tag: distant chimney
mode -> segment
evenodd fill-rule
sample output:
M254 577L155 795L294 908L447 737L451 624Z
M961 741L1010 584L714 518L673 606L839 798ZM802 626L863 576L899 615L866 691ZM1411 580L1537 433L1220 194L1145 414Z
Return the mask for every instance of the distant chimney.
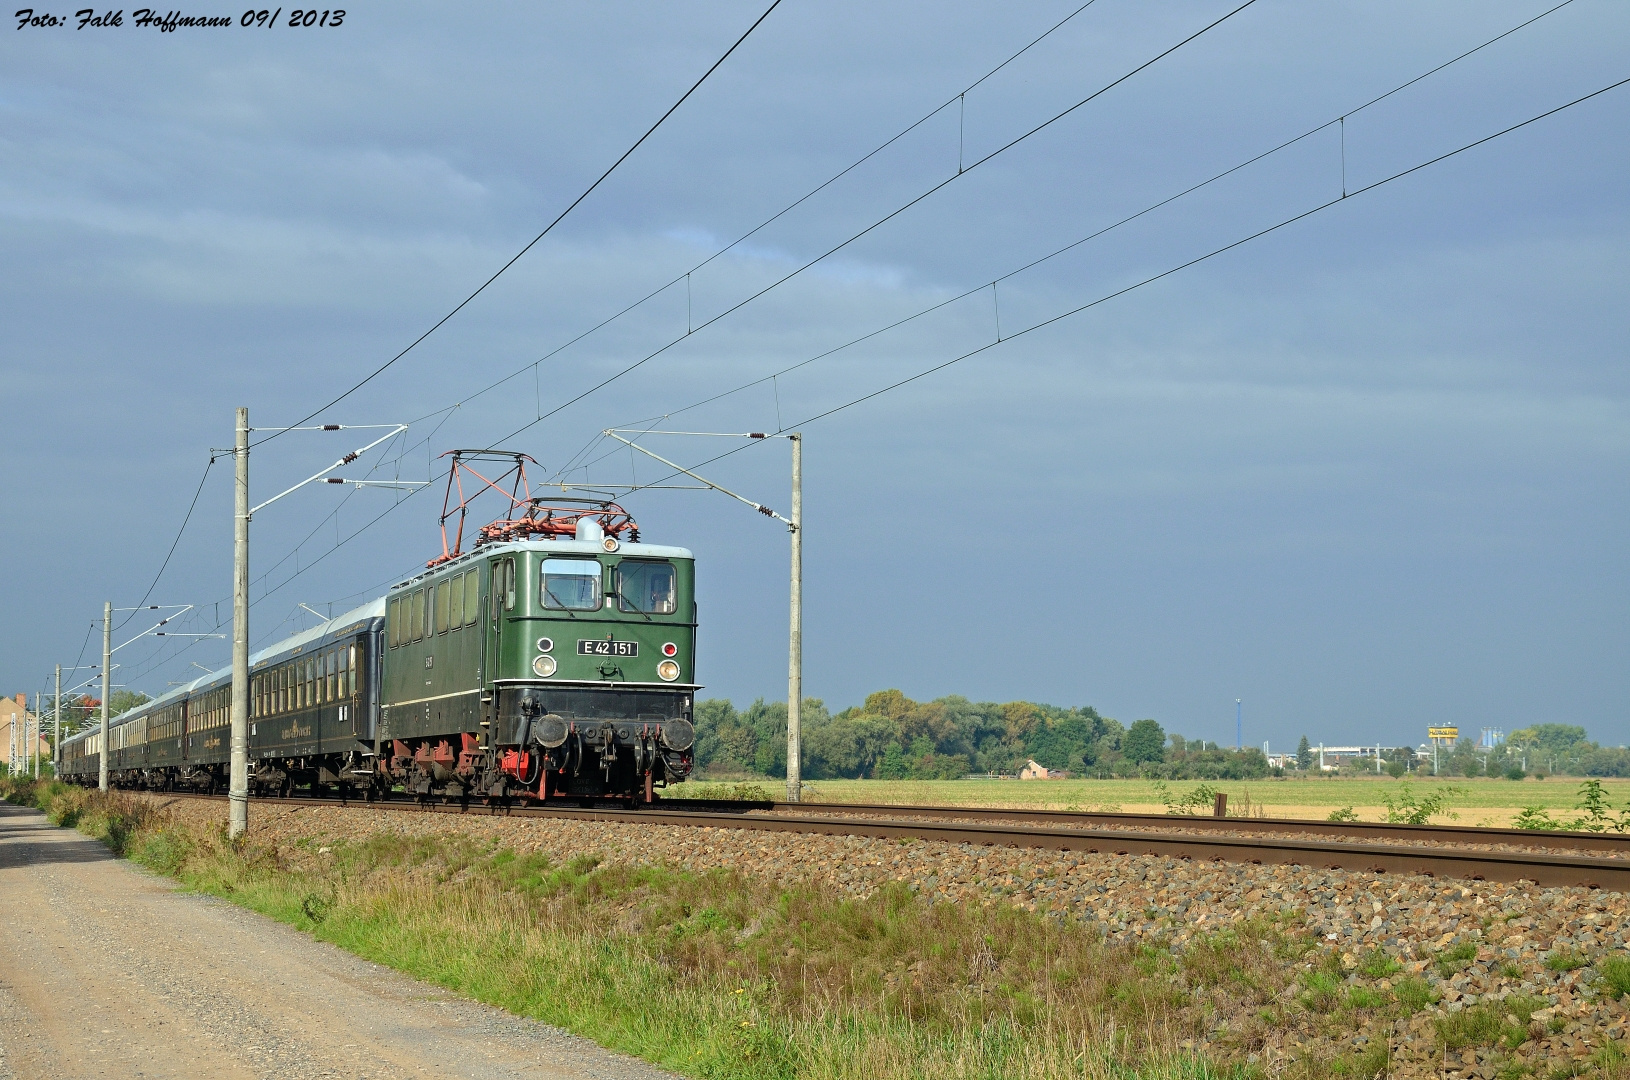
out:
M27 695L26 693L18 693L16 696L16 700L18 704L26 709Z

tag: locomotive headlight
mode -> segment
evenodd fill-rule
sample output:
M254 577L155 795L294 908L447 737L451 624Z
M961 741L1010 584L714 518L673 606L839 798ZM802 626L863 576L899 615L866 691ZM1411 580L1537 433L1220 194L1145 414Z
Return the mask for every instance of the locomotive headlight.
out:
M550 655L539 655L534 660L532 666L534 671L539 677L546 678L551 676L557 671L557 661Z
M663 656L671 658L677 655L678 649L676 643L668 642L661 645L661 651Z
M537 650L541 653L547 653L552 651L554 644L551 638L545 636L538 639L536 643Z
M680 671L679 665L675 661L668 659L660 662L657 667L657 672L660 678L665 681L674 681L679 677Z

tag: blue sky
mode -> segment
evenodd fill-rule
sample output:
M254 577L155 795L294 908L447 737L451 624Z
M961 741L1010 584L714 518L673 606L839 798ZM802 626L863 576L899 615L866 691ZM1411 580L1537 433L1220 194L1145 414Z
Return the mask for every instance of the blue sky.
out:
M682 430L776 430L993 342L1013 340L806 427L806 691L840 708L879 688L1080 706L1231 742L1235 697L1245 699L1246 741L1420 741L1428 724L1582 723L1603 743L1626 742L1627 309L1626 86L1031 333L1011 335L1367 185L1629 76L1630 7L1578 0L1369 108L1358 106L1547 10L1543 3L1255 3L1051 126L959 177L956 161L975 161L1230 12L1238 4L1097 1L953 105L690 278L566 349L559 346L689 269L967 87L1079 5L784 4L607 182L460 314L322 420L413 424L406 438L365 459L373 475L435 480L442 450L502 442L579 482L622 483L659 474L596 440L786 368L979 286L1341 115L1347 121L938 312L660 424ZM105 599L131 606L148 590L238 404L264 428L296 421L401 350L508 260L633 142L763 10L743 4L425 6L401 3L350 8L341 28L192 30L33 28L0 33L0 378L5 391L2 688L34 691L56 663L74 664ZM439 496L321 486L287 498L255 519L253 640L263 643L378 591L439 550ZM700 562L702 682L737 701L785 695L786 535L773 523L714 494L645 491L626 500L650 540L692 547ZM213 467L151 602L198 605L183 629L210 633L230 593L230 462ZM222 639L149 639L123 651L119 680L152 693L228 656ZM364 441L349 433L289 435L255 452L253 490L270 495ZM708 466L710 477L779 508L787 504L787 446L773 441ZM708 320L948 178L950 183L844 249L699 332ZM696 463L724 449L713 441L652 437L657 453ZM538 423L537 417L677 338L678 342L618 381Z

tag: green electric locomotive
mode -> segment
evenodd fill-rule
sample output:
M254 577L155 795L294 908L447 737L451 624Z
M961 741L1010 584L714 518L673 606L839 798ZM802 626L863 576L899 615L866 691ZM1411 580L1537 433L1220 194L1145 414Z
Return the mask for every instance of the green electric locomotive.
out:
M687 549L622 541L605 531L597 515L577 516L571 536L489 543L395 587L388 596L377 740L380 769L386 783L416 793L553 796L633 795L650 801L657 786L683 779L690 771L696 618L693 557Z

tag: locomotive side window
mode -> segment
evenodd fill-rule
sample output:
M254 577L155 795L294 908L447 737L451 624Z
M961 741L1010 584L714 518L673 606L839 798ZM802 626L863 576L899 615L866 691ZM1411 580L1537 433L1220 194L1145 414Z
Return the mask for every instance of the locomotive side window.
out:
M651 614L673 614L677 606L675 570L671 563L639 560L624 560L617 566L616 577L620 611Z
M445 633L449 628L449 604L451 583L450 579L443 579L434 586L434 624L430 629L430 633Z
M466 625L473 625L479 617L480 605L480 584L479 569L471 569L465 576L464 604L463 609L463 620Z
M554 610L597 610L601 605L601 563L592 559L545 559L542 566L542 585L543 607Z
M388 608L388 646L394 648L401 644L402 619L401 614L401 598L397 597L390 600Z
M514 610L516 600L516 580L515 561L511 558L503 560L498 566L502 571L502 588L495 587L495 595L502 595L503 610Z
M465 575L461 573L449 579L448 583L449 593L447 616L448 629L459 629L463 624L463 614Z
M409 640L414 641L420 640L424 637L426 609L426 599L425 590L419 589L412 594L412 626Z

